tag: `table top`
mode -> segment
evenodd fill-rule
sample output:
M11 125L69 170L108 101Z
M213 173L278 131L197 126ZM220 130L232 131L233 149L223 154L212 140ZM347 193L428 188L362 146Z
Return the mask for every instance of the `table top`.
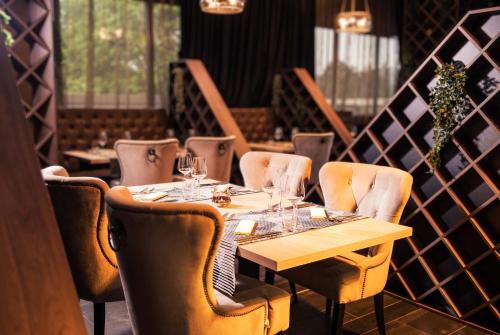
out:
M64 151L64 155L68 157L76 158L80 160L84 161L89 164L96 165L105 164L109 164L113 159L117 159L116 151L113 149L99 149L94 152L90 150L84 151L86 150L74 150Z
M354 251L380 244L411 236L412 228L407 226L399 225L372 218L367 218L360 220L319 229L315 229L287 236L245 244L238 247L238 254L242 257L275 271L280 271L331 257L348 252ZM266 210L268 202L268 195L262 192L233 196L231 206L224 208L215 207L221 214L230 213L246 213L253 211ZM166 188L180 185L180 182L150 185L155 188ZM214 206L210 200L195 201L195 203L204 203ZM139 190L145 186L128 187L133 192ZM214 183L214 180L206 179L201 184ZM285 206L290 205L285 202Z
M292 142L286 141L279 142L275 141L269 141L267 142L250 142L248 143L251 149L257 151L264 151L282 153L294 153L294 147Z

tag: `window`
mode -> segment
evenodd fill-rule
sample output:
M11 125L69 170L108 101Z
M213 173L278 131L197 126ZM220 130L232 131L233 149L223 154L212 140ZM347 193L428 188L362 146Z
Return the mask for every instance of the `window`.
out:
M58 103L68 107L101 107L120 108L155 107L164 106L167 100L168 88L168 73L169 63L176 60L180 43L180 8L176 5L165 3L151 3L146 1L122 0L60 0L60 20L62 63L62 86L64 101ZM150 30L153 42L148 44Z

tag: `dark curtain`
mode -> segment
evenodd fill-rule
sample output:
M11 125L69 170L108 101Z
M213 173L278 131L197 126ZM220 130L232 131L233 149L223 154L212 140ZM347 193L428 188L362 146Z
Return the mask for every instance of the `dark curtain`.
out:
M247 107L270 106L273 76L281 69L296 67L303 67L314 75L314 30L315 0L248 0L244 12L238 15L226 16L209 15L201 12L198 0L182 0L181 5L181 45L180 58L202 59L229 107Z

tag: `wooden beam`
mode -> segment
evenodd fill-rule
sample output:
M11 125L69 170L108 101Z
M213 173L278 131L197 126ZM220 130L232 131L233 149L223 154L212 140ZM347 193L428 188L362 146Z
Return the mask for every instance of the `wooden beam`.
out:
M86 334L81 311L69 267L46 188L41 177L39 163L34 149L34 145L15 82L14 73L4 45L0 42L0 117L0 173L2 177L2 185L0 189L0 261L0 291L2 295L2 302L0 306L0 334Z

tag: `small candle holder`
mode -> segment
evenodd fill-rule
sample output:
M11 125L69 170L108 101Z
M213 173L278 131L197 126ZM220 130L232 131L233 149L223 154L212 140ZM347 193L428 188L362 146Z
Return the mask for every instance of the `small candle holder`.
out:
M227 207L231 204L231 193L229 188L219 189L220 188L215 188L213 194L212 200L216 205L217 206L222 208Z

